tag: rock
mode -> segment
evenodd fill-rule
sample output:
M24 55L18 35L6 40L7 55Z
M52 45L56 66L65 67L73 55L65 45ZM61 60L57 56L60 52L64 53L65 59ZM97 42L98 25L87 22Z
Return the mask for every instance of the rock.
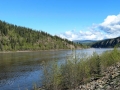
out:
M95 77L91 78L91 82L87 83L88 84L81 85L75 89L72 90L120 90L120 62L115 65L107 68L106 71L103 72L103 77L100 78L96 80L93 78Z

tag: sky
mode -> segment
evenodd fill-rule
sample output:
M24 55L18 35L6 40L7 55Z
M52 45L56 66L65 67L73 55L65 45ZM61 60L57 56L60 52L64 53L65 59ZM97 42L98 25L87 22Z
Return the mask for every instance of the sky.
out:
M6 21L6 22L20 26L28 27L33 29L36 30L41 30L46 32L52 35L57 35L63 38L65 38L71 40L100 40L110 38L114 38L120 36L120 1L118 0L0 0L0 20Z

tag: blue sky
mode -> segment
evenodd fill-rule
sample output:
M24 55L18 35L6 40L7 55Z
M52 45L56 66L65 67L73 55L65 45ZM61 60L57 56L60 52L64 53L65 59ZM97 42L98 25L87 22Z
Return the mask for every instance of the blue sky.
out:
M118 0L0 0L0 20L1 20L14 24L27 27L38 30L42 30L49 33L53 35L57 35L63 38L66 38L70 40L83 40L87 39L94 40L98 40L108 38L113 38L119 36L120 36L120 11L119 6L120 8L120 1Z

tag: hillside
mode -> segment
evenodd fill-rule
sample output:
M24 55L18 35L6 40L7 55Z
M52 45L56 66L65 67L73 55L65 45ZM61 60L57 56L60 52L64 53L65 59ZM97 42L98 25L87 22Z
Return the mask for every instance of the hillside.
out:
M74 40L73 42L77 44L81 44L80 43L85 47L83 48L88 48L93 44L98 41L96 40Z
M79 43L80 43L84 45L90 45L98 41L96 40L75 40L72 42Z
M73 42L85 44L86 43L93 43L98 41L96 40L74 40Z
M79 45L67 40L68 39L63 39L57 36L53 36L43 31L38 31L28 28L15 25L11 24L1 21L0 22L0 51L7 51L24 50L42 50L59 49L64 49L77 48L79 47L80 49L81 45L79 43Z
M91 47L98 48L111 48L117 46L119 47L120 45L120 37L115 38L110 39L102 40L91 45Z

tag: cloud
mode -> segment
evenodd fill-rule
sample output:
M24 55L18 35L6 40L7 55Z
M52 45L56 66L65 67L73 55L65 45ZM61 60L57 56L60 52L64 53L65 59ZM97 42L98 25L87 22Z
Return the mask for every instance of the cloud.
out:
M79 34L73 30L69 31L66 31L66 32L59 35L60 37L69 39L70 40L74 40L80 37L78 37L79 35Z
M59 36L63 38L65 38L69 40L100 40L110 38L114 38L120 36L120 14L116 15L110 15L106 17L108 18L104 19L104 21L102 23L98 24L94 24L90 27L85 30L76 31L74 30L70 30L65 32L58 35Z
M104 21L103 23L99 24L99 28L105 32L110 34L119 33L120 33L120 14L116 15L111 15L107 16L107 17Z
M103 36L104 36L101 32L97 31L90 30L88 31L82 31L82 30L78 32L76 31L70 30L72 31L66 31L65 33L59 34L60 37L65 38L69 40L100 40L104 38L105 37L100 37Z

